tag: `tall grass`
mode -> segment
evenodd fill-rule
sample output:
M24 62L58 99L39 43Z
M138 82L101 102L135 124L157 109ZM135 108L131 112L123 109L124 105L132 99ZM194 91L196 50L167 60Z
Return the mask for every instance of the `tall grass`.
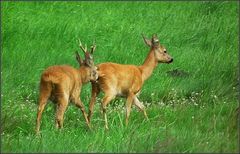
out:
M235 110L237 108L238 80L238 7L237 2L102 2L59 2L3 2L1 7L2 29L2 67L1 122L2 152L9 152L237 152L237 130ZM124 106L125 99L117 99L107 107L110 126L110 130L106 133L98 102L93 116L93 130L89 131L86 127L81 112L73 106L69 106L65 116L64 129L60 131L54 128L54 109L53 104L49 103L44 112L42 122L42 137L36 137L34 131L40 74L47 66L62 64L67 64L77 68L77 63L74 56L74 51L79 49L76 41L78 37L89 45L95 38L97 46L94 56L96 65L107 61L125 64L142 65L149 49L145 46L141 37L142 32L150 38L153 33L157 33L161 42L167 49L169 53L174 59L173 65L159 64L150 79L146 81L141 92L140 99L146 105L150 120L145 121L141 112L134 109L131 113L129 127L124 126L125 113ZM90 96L91 86L87 83L82 91L81 97L87 109ZM172 75L167 72L184 71L187 75Z

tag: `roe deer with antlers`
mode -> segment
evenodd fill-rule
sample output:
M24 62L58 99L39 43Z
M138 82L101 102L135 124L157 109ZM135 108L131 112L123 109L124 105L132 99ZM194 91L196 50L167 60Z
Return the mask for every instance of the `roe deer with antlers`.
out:
M151 75L154 69L158 63L169 63L173 62L173 58L168 54L166 48L159 43L159 40L156 34L154 34L151 40L147 39L143 36L144 41L150 48L148 55L144 62L141 66L129 65L125 65L113 63L108 62L97 65L99 78L96 82L92 82L92 94L90 103L89 108L89 113L88 117L89 123L93 112L94 105L96 98L100 91L104 91L104 96L101 103L104 116L105 124L105 128L108 129L108 125L106 112L106 108L107 104L117 96L121 96L127 98L126 105L126 126L128 123L129 116L130 114L132 102L143 112L146 119L148 119L147 113L146 113L144 105L138 100L137 95L140 91L143 85L144 81L148 79Z
M44 108L47 103L48 99L57 104L56 117L56 128L63 128L63 121L64 113L68 105L70 99L82 112L87 123L88 127L90 127L84 107L83 103L81 102L80 95L82 85L90 81L95 81L98 77L96 67L94 64L92 55L96 47L95 42L91 48L90 52L87 51L87 46L83 47L79 39L79 45L83 52L84 52L85 58L84 60L81 59L79 54L76 50L76 58L81 68L77 69L67 65L61 65L51 66L46 69L41 75L40 88L39 103L36 124L36 132L39 133L41 119Z

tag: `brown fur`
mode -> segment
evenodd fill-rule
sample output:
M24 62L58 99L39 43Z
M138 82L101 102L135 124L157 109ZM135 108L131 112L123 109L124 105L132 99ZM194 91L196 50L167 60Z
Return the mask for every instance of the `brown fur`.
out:
M142 66L138 66L132 65L125 65L113 63L107 62L109 63L103 63L98 65L98 73L99 77L97 82L92 82L92 95L89 108L89 114L88 119L90 123L90 121L93 111L94 104L96 100L96 98L100 91L103 91L105 95L104 96L102 102L102 107L105 120L105 128L108 129L107 117L106 112L106 108L107 104L117 96L121 96L127 98L126 107L126 124L128 124L128 119L130 114L132 102L143 112L145 117L148 118L144 108L145 108L143 104L138 100L137 95L141 89L144 82L146 80L150 77L154 69L158 63L170 63L174 60L166 53L166 49L161 45L159 43L156 35L154 35L150 41L144 37L145 42L150 48L149 53Z
M49 67L42 73L40 83L40 88L39 103L36 124L36 132L38 133L40 129L40 123L43 111L48 100L49 99L57 104L56 117L56 128L63 128L63 123L64 113L68 105L69 101L72 101L77 107L81 109L85 119L88 126L90 126L88 121L86 112L85 111L84 106L80 98L81 89L83 84L96 80L98 77L96 69L93 62L93 59L89 59L89 52L84 51L86 60L82 61L80 57L78 53L77 53L76 57L80 65L80 69L76 69L70 66L66 65L58 65Z

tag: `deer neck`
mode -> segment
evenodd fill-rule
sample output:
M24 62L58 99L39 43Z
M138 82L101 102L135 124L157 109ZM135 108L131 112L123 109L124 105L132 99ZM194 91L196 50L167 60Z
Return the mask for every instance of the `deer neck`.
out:
M151 49L147 57L144 62L140 67L140 69L142 73L142 77L143 81L144 81L149 78L152 74L154 69L157 65L158 63L154 55L154 51L155 50Z

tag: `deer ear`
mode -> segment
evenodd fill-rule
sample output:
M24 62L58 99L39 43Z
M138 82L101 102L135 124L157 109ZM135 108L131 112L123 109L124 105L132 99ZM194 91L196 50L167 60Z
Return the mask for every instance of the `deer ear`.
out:
M152 45L152 44L151 40L147 39L142 33L142 36L146 45L148 45L150 48Z
M83 61L80 56L77 50L76 52L76 59L78 62L80 67L83 63Z

